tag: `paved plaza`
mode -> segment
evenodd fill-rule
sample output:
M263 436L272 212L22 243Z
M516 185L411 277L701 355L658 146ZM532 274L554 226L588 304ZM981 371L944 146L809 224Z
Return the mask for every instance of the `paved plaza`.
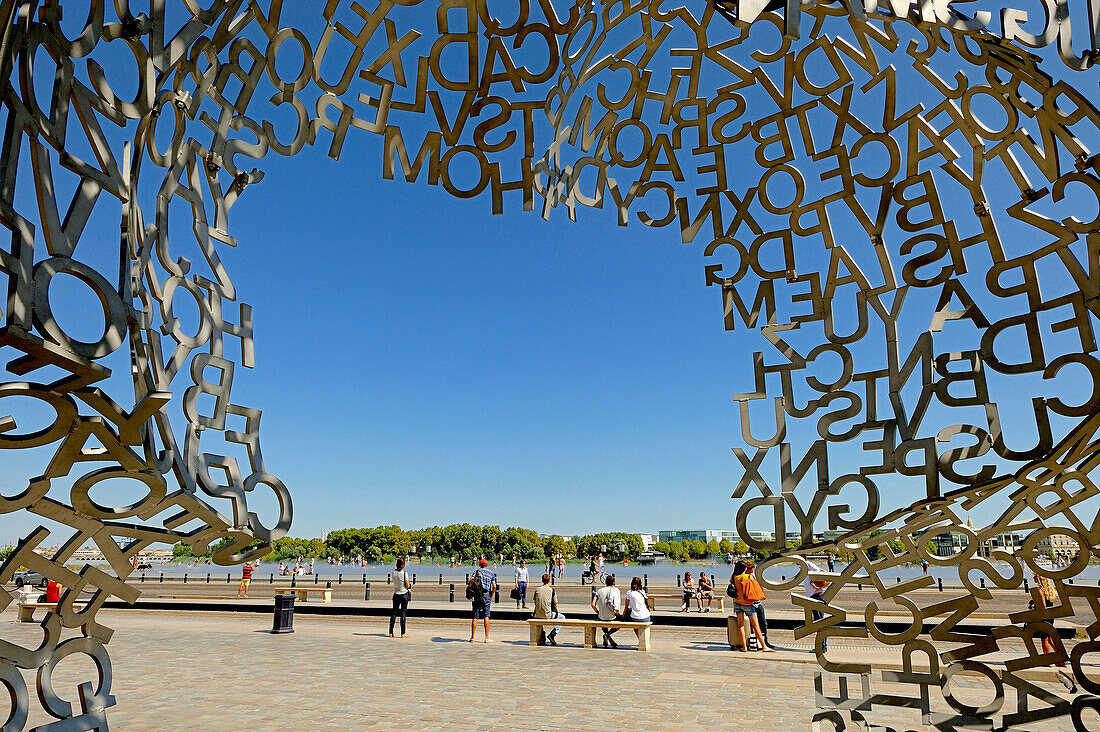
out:
M818 668L805 644L784 633L775 640L788 651L772 655L732 653L727 647L724 629L653 629L654 650L649 654L628 650L584 650L579 631L564 630L562 647L529 647L526 624L501 622L493 626L494 644L468 643L469 622L417 619L409 626L410 639L389 639L384 619L297 616L293 635L270 635L271 615L103 610L99 619L117 632L110 645L118 704L107 712L112 730L181 730L532 729L601 730L612 729L731 729L776 730L809 729L814 709L814 675ZM77 683L94 678L91 661L75 655L58 667L54 685L66 698L74 699ZM873 720L902 729L921 729L919 713L908 710L876 711ZM0 615L4 637L30 642L39 633L36 625L13 623L13 611ZM984 703L990 692L984 684L961 678L956 688L967 703ZM905 693L912 690L880 684L877 672L874 692ZM1043 726L1045 730L1069 730L1068 720ZM861 652L854 646L838 650L851 657ZM618 636L627 646L633 637L622 630ZM1055 683L1041 683L1052 691L1064 691ZM935 709L948 711L941 698Z

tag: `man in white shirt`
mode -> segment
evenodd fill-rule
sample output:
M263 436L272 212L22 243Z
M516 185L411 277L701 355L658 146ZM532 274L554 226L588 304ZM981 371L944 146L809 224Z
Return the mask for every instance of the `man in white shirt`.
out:
M520 560L520 564L515 570L515 586L518 591L516 599L517 605L520 609L522 601L522 608L526 609L526 595L529 579L529 573L524 560Z
M614 586L615 582L614 576L608 574L605 578L605 587L597 590L591 604L593 610L597 613L598 619L606 621L617 620L621 613L622 606L620 590ZM611 637L618 629L614 628L603 628L603 647L618 648L617 644Z

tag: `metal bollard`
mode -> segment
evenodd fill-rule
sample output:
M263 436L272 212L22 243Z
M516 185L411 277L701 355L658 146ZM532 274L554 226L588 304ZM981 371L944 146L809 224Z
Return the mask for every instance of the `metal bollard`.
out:
M942 578L938 578L938 589L941 593L943 590L943 582Z
M159 581L162 582L163 582L164 578L164 573L162 572L164 571L160 572L160 577Z
M980 585L981 589L985 589L985 580L984 578L980 578Z
M439 578L439 585L442 586L443 582L443 577L442 573L440 573Z
M781 575L781 581L784 582L785 582L785 575Z
M206 582L208 585L210 582L211 578L211 574L209 573L207 573Z
M494 597L494 603L499 604L500 600L499 599L499 586Z
M315 585L318 584L319 578L319 574L314 574L314 581Z
M1029 593L1030 592L1029 587L1028 580L1025 578L1023 581L1025 593ZM1100 582L1097 583L1100 584Z
M140 580L143 584L145 581L145 574L144 572L141 575Z
M681 587L682 585L681 579L681 575L679 574L677 574L677 587Z
M1071 586L1073 584L1073 580L1072 578L1068 578L1068 582Z
M187 572L186 574L185 572L183 579L183 583L186 584L188 580Z
M644 573L643 576L643 589L647 591L648 589L648 575Z
M365 586L367 583L365 574L363 574L362 577L362 581Z
M899 576L896 578L896 582L900 584L901 580L900 576Z
M857 590L861 591L862 589L862 585L861 583L857 583Z
M273 573L269 573L269 584L273 584Z
M331 589L331 581L327 581L326 584L326 589L332 590Z
M292 588L296 587L296 575L292 575L291 584L291 588Z
M342 584L342 573L341 573L339 574L338 575L338 584Z
M365 582L365 595L364 599L369 602L370 596L371 590L369 582Z
M227 581L226 579L227 584L230 584L231 582L231 573L227 573Z
M387 584L391 584L392 578L391 580L392 576L391 573L388 573L387 576Z
M416 573L413 573L412 578L412 584L416 585Z
M454 604L455 600L455 587L454 583L450 583L450 587L449 602Z

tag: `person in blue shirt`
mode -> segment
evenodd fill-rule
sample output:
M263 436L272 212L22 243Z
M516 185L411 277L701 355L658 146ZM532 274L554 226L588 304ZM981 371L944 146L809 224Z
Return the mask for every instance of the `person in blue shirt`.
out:
M485 643L494 642L490 637L490 614L492 599L497 589L497 579L495 573L488 569L488 561L483 558L479 562L480 567L475 573L482 589L481 597L472 599L473 613L469 642L473 642L479 617L484 620Z

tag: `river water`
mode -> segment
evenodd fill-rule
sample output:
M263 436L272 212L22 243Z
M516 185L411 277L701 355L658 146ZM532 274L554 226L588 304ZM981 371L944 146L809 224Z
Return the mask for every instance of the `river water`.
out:
M615 574L620 585L634 576L646 576L650 583L666 585L673 584L688 571L696 579L700 571L717 577L719 585L728 582L733 568L724 563L666 561L658 564L638 565L604 564L604 572ZM362 582L365 574L367 582L385 582L387 574L393 571L393 564L377 564L364 567L314 562L317 582L336 581L341 577L343 582ZM241 572L239 568L202 563L156 565L145 573L149 577L157 577L162 571L165 577L179 578L187 573L189 579L204 581L208 572L213 579L231 574L233 579L239 579ZM416 573L418 582L438 582L441 574L444 583L461 582L476 568L469 564L453 567L426 561L418 562L413 561L405 568L411 573ZM942 579L945 586L960 587L958 568L930 566L928 574L937 580ZM880 573L887 580L904 580L919 576L923 573L919 565L893 567ZM791 563L767 568L764 574L765 579L776 581L796 573L796 568ZM564 580L556 577L556 581L578 585L583 568L579 563L568 563L566 567ZM1100 581L1100 564L1090 564L1074 581L1079 583ZM509 560L502 566L489 565L503 582L512 583L514 568ZM263 562L256 571L257 580L273 572L278 577L278 563ZM533 564L528 566L532 584L538 582L545 569L545 565ZM997 571L1004 576L1011 576L1011 570L1007 563L994 562ZM314 582L313 574L299 577L299 582ZM840 572L846 564L838 561L834 567ZM824 571L826 564L822 561L816 562ZM984 574L975 573L975 583ZM1025 577L1031 580L1031 571Z

